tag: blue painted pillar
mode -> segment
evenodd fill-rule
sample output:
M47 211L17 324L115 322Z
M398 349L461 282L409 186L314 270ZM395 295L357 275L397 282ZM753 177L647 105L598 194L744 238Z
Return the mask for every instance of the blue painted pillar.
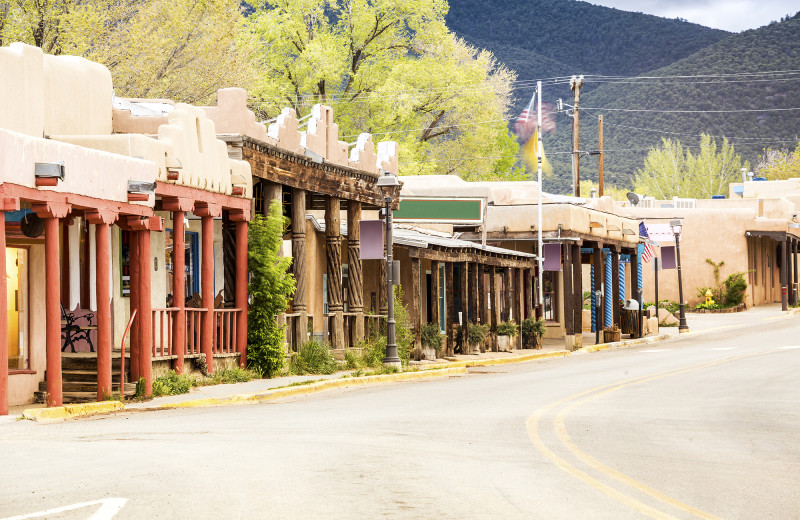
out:
M599 302L595 302L595 276L594 265L591 265L590 270L591 288L590 286L591 292L590 296L591 300L591 332L595 332L597 324L596 323L596 314L595 312L596 306Z
M626 264L621 261L619 263L619 299L623 301L623 305L625 301L626 289Z
M606 284L604 294L605 306L604 327L611 327L613 320L613 290L612 279L613 275L612 258L611 251L605 254L605 276Z
M643 267L642 256L644 248L644 244L639 244L637 248L638 264L638 280L639 286L642 290L642 298L644 299L643 273ZM633 295L633 298L636 299L637 295Z

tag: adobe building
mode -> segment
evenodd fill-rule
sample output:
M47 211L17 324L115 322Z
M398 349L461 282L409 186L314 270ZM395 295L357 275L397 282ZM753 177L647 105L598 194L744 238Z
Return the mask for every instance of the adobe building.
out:
M539 281L537 269L531 270L532 306L540 310L536 317L545 317L547 324L547 337L563 337L568 348L580 347L583 324L583 292L591 288L584 285L585 272L597 273L594 287L603 292L603 300L597 303L602 309L602 326L622 325L622 299L635 297L640 286L640 278L629 274L639 272L640 261L638 221L615 213L609 201L600 206L591 206L587 199L560 196L542 193L542 222L544 277ZM538 184L534 182L467 182L455 176L404 176L398 220L453 234L460 239L484 245L536 255L538 246ZM447 206L464 206L478 200L481 209L473 215L445 214ZM520 298L505 284L501 289L514 302ZM640 329L623 328L623 332L635 335L643 334ZM540 283L544 300L538 299ZM524 281L520 286L527 287L530 282Z

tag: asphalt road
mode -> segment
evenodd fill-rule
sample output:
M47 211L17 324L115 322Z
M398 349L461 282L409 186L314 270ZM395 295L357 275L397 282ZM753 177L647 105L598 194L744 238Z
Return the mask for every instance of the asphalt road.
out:
M0 519L46 512L46 518L526 518L800 518L800 326L795 318L765 322L754 328L674 340L636 348L490 368L473 369L466 376L336 391L267 404L126 414L46 425L22 421L0 426Z

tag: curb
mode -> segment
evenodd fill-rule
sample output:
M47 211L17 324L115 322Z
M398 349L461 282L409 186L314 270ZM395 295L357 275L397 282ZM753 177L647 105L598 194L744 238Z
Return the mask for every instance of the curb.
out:
M666 334L658 334L660 335L650 336L642 338L617 342L599 344L581 348L575 351L575 353L584 352L588 353L615 348L621 348L652 343L668 339L669 339L673 336Z
M544 359L569 356L570 352L566 350L556 351L504 358L500 358L479 360L467 360L447 363L442 365L448 368L455 367L477 367L498 365L523 362Z
M60 406L62 407L28 409L23 411L20 418L31 420L38 422L43 422L63 420L75 417L86 416L109 413L126 408L121 401L104 401L102 402L95 402Z
M302 396L334 389L361 386L380 383L407 381L446 376L459 375L466 373L466 367L449 367L438 369L429 369L413 372L357 377L350 377L320 381L311 384L288 387L283 387L252 394L239 394L227 397L198 399L128 410L134 411L168 410L166 409L205 407L234 404L250 404L258 402L265 402L288 397Z

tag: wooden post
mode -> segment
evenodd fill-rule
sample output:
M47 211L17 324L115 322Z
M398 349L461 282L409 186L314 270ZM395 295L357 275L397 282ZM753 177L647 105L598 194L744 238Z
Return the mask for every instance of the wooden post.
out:
M573 314L573 333L575 336L575 346L579 349L582 345L583 290L582 281L582 265L581 244L579 243L571 246L573 250L572 255L573 267L572 271L573 279L572 287L573 293L573 304L572 308Z
M631 294L631 298L638 300L639 285L638 270L639 272L638 251L636 247L631 249L630 260L631 258L630 264ZM635 336L641 338L640 323L636 323L634 326Z
M414 349L422 350L421 337L421 307L420 302L421 298L420 275L420 259L417 257L411 257L411 304L410 315L411 323L414 333Z
M276 202L281 205L283 201L283 185L276 183L263 180L260 182L263 186L263 196L264 200L263 209L265 216L269 214L271 203Z
M572 272L573 268L572 255L572 246L567 243L562 244L563 254L563 267L562 271L563 281L563 309L564 323L566 340L569 346L570 336L574 335L574 318L572 308L574 303L572 283L573 281Z
M454 300L453 296L454 280L454 271L452 262L446 262L445 265L445 311L446 347L448 356L454 356L454 326L456 322Z
M129 270L130 274L129 291L129 308L131 316L135 309L137 313L130 331L129 339L130 351L129 373L131 382L137 382L139 378L140 329L139 325L140 317L139 303L140 285L140 272L138 259L139 255L139 244L138 231L132 229L128 231L129 243Z
M236 257L235 306L240 309L237 319L236 327L237 339L237 345L240 356L239 365L246 368L247 340L248 304L248 223L244 220L237 220L235 223ZM181 328L177 326L174 328Z
M469 266L468 276L469 278L469 292L468 296L469 306L469 311L468 313L470 326L477 324L479 321L479 311L478 304L479 300L478 295L478 282L479 284L478 269L479 265L476 263L465 263L465 268ZM467 351L472 354L475 353L479 353L480 345L474 345L469 344ZM478 352L474 352L473 350L478 350Z
M794 304L792 295L793 291L792 289L794 282L793 278L792 259L792 254L793 244L791 239L787 235L786 242L786 253L784 257L787 267L787 298L789 306Z
M793 239L792 243L793 243L792 253L794 278L795 284L796 285L798 284L798 262L797 258L798 250L798 240ZM796 292L796 287L794 292L793 290L794 298L793 304L797 304L797 297Z
M201 216L201 293L202 305L205 310L201 319L200 352L204 354L209 373L213 373L213 350L215 330L214 296L214 279L213 230L213 217L209 215ZM149 293L142 290L139 318L142 324L146 317L143 303ZM146 339L141 338L143 344Z
M598 115L599 133L599 157L598 168L599 172L598 179L598 196L601 197L604 195L604 177L603 164L604 160L603 141L603 115Z
M574 94L573 125L573 170L574 196L580 197L580 162L579 139L579 114L580 90L583 84L583 75L577 78L573 76L570 83L570 87Z
M468 262L462 262L460 265L461 268L460 273L461 299L462 318L461 321L462 325L461 344L461 354L469 354L468 332L469 326L469 297L467 287L468 289Z
M594 270L594 276L595 284L592 290L596 292L603 287L604 267L602 256L601 244L598 242L594 248L592 258ZM603 327L604 313L604 298L601 298L600 301L593 300L595 303L595 316L596 338L599 338L599 331L602 331ZM594 294L592 294L591 298L594 298Z
M144 378L145 384L145 396L152 396L152 308L151 299L152 291L151 286L152 270L150 229L145 229L137 233L139 238L138 257L140 276L139 311L136 318L139 322L140 335L139 356L139 378ZM211 306L213 309L213 250L211 256ZM212 372L213 358L207 358L210 373ZM206 278L205 261L202 266L204 271L203 282ZM212 326L211 319L206 327ZM205 229L202 236L205 242Z
M343 321L343 296L341 272L341 242L340 219L340 199L336 197L326 196L325 203L326 241L327 271L328 279L327 286L328 292L329 312L333 314L333 324L331 332L331 347L338 350L345 349Z
M512 293L513 281L511 268L505 268L503 272L503 299L504 303L503 308L503 321L511 321L513 315L512 308Z
M524 319L525 307L524 295L523 268L514 268L515 276L516 285L515 292L516 297L514 303L516 311L516 322L519 327ZM520 333L516 335L518 348L522 349L523 345L521 330Z
M184 364L186 329L185 304L186 297L185 292L185 228L184 221L185 213L181 211L173 211L173 284L172 288L173 300L173 306L178 308L173 325L173 348L176 358L173 363L174 370L181 375L184 371Z
M364 312L363 289L362 261L360 255L360 225L362 209L360 202L350 200L347 207L348 245L348 311L356 315L351 336L356 342L364 338Z
M532 290L533 270L528 268L523 270L524 286L525 316L524 314L525 319L535 316L533 314L533 294Z
M430 310L431 322L436 324L437 328L440 326L439 311L439 261L431 261L431 298L430 298L432 307Z
M482 264L476 264L477 278L477 300L478 322L482 325L486 325L488 322L488 317L486 311L487 308L486 301L485 266Z
M498 351L497 327L500 320L500 298L497 281L497 274L495 266L491 265L489 268L489 289L491 301L490 317L491 349L494 353Z
M85 216L88 222L95 225L96 288L97 348L97 400L101 401L112 395L112 325L110 279L111 269L111 245L110 226L116 219L116 214L112 212L100 211L86 211Z
M305 213L306 207L306 191L295 188L292 192L292 219L291 217L293 270L296 286L292 301L292 311L300 315L295 318L293 336L297 345L289 346L298 349L307 342L308 334L308 321L307 294Z
M0 416L9 414L9 396L8 387L9 369L8 358L9 354L8 345L8 318L7 295L7 278L3 275L0 279L0 310ZM0 272L7 273L6 261L5 208L0 208L2 217L0 220L0 249L3 253L0 256Z
M781 299L782 311L788 311L788 299L787 274L788 270L787 265L788 261L787 244L786 245L787 240L785 237L780 243L780 248L781 262L780 269Z

